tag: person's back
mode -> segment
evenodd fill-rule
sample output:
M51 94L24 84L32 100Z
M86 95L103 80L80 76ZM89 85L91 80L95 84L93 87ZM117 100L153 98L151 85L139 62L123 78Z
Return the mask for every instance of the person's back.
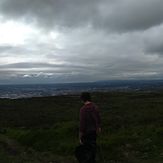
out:
M96 141L97 133L101 131L100 124L100 119L98 107L93 103L91 101L91 97L89 93L85 92L81 94L81 99L84 103L84 105L80 110L80 119L79 136L80 144L84 147L85 151L82 151L86 153L87 154L82 156L87 158L86 159L82 158L82 161L83 159L85 163L95 163L96 149ZM79 160L81 159L78 159L80 163L82 163L83 162ZM80 153L79 154L80 156Z
M99 111L97 107L94 103L90 102L86 102L82 108L80 110L80 133L81 131L82 135L86 135L92 133L97 133L98 129L99 131L100 125L100 120Z

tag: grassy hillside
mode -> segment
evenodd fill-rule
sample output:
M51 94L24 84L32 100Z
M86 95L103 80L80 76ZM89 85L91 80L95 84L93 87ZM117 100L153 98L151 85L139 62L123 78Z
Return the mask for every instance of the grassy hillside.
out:
M57 96L55 97L45 97L13 100L9 99L0 99L0 162L7 163L52 163L77 163L73 155L74 149L78 144L78 126L79 110L82 105L78 96ZM103 132L98 139L98 153L102 153L97 156L98 163L103 163L102 160L105 159L106 163L163 163L163 92L153 93L133 92L129 93L121 92L111 92L109 93L92 93L93 99L99 106L101 111Z

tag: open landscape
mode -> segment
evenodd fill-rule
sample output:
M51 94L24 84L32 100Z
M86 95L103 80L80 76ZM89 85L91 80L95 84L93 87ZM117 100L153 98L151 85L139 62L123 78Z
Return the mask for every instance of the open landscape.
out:
M73 163L77 163L77 162L74 156L74 149L79 143L78 138L79 116L79 110L82 104L78 95L61 95L63 96L39 97L15 99L0 99L0 162L5 163ZM98 163L125 163L163 163L163 143L162 139L163 135L163 91L151 92L135 91L127 92L113 91L111 92L96 92L92 93L93 101L99 106L102 119L102 133L98 137L97 160Z
M79 144L79 115L80 109L83 105L80 99L81 92L90 92L92 96L92 101L99 106L102 122L102 132L98 135L97 144L97 163L163 163L163 39L162 35L163 31L163 0L0 0L0 163L78 163L74 155L75 149ZM88 129L93 130L92 120L88 119L86 127ZM90 141L92 145L94 141Z

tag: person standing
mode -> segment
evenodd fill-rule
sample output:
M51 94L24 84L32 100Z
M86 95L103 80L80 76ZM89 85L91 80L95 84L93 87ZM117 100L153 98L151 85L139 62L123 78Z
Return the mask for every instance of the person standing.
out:
M81 100L82 100L84 104L82 108L80 109L80 113L79 118L80 116L79 134L80 149L82 149L78 155L82 156L77 160L81 163L95 163L96 153L96 142L97 134L101 132L101 119L99 114L99 110L97 106L91 101L91 97L90 93L86 92L83 92L81 95Z

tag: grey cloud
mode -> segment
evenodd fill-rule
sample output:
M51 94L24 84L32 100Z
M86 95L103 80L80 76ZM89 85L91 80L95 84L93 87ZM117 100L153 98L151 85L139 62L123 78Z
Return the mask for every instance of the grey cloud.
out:
M105 33L100 34L93 31L89 33L88 37L84 38L79 35L68 37L68 40L73 43L67 49L63 49L61 53L62 53L61 58L64 58L64 61L71 62L78 64L81 63L85 63L86 67L79 74L89 74L89 77L93 79L96 77L96 80L101 79L118 79L137 78L151 78L155 78L163 70L162 65L163 61L159 58L144 54L144 42L143 37L150 35L151 31L146 32L144 35L140 32L132 33L128 33L121 35L116 34L110 35L112 34L108 35ZM49 55L49 57L53 58L53 55ZM79 39L80 41L76 41ZM88 67L88 65L92 67Z
M1 74L0 78L0 82L1 84L6 83L10 84L10 83L14 84L15 83L46 83L69 82L73 82L92 81L92 77L88 74L82 73L83 72L78 73L62 70L54 71L56 70L46 70L39 72L41 71L34 71L30 72L28 71L24 71L4 70L0 70L0 74ZM96 79L95 75L93 78Z
M0 45L0 53L4 53L5 52L13 49L13 46L5 45Z
M101 24L102 25L112 29L112 30L123 31L142 30L144 30L160 24L163 22L163 16L162 18L163 12L162 8L163 6L163 1L159 0L154 0L156 1L150 0L142 0L141 2L136 0L124 0L123 2L121 1L117 1L117 3L110 7L109 8L106 6L104 7L105 11L104 16L102 20L103 20ZM97 26L100 25L98 21L97 22Z
M20 63L16 63L10 64L0 65L1 69L2 67L7 68L34 68L45 67L49 67L53 68L58 67L66 67L81 68L85 66L70 64L54 64L46 63L42 63L32 62L34 63L30 62L22 62Z
M149 45L146 50L148 53L156 54L163 55L163 41L162 43L152 44L154 45Z
M63 41L68 42L62 49L58 49L53 46L53 42L47 42L43 45L37 44L33 47L40 50L34 51L31 56L31 61L27 62L20 62L12 64L4 64L0 66L0 73L1 78L7 78L12 80L10 81L25 82L38 82L42 81L47 82L58 81L62 82L79 81L91 81L113 79L133 79L154 78L158 78L163 70L162 65L163 61L160 57L156 58L150 55L144 55L142 50L144 46L143 43L144 42L143 38L151 33L152 35L150 39L146 37L147 40L153 40L153 38L158 38L155 36L155 32L148 31L143 36L141 32L120 34L108 34L105 32L96 33L96 30L91 30L82 32L82 29L81 32L72 32L66 35ZM45 58L45 61L39 63L39 59L42 57ZM35 56L38 61L32 60ZM57 63L56 64L55 60L62 61ZM43 56L40 55L40 52L43 53ZM54 65L52 63L54 59Z
M33 69L32 71L26 66L25 65L26 69L23 69L24 66L16 65L11 65L10 64L11 68L0 69L1 79L9 79L13 82L22 83L28 83L37 82L35 83L44 82L69 82L92 81L100 80L117 79L150 79L159 78L163 70L162 66L162 62L158 63L155 63L151 61L145 61L135 60L131 58L125 58L122 60L121 58L119 61L115 60L116 61L112 60L111 63L107 64L107 62L104 62L99 65L95 65L91 67L85 66L87 67L81 68L74 68L70 66L59 67L55 68L50 65L48 69ZM43 64L35 64L36 65L35 67L39 66L43 67ZM12 67L18 67L20 68L15 70L15 69ZM45 64L44 66L49 66Z
M0 45L0 54L1 58L3 56L12 55L16 55L14 54L18 55L21 54L19 55L24 54L22 55L26 54L30 54L32 51L32 50L25 46L20 46L6 45Z
M5 0L0 4L1 8L0 11L6 20L11 19L18 22L17 18L31 22L31 21L38 22L38 28L47 28L59 34L56 39L50 38L49 31L39 30L38 34L29 37L30 39L25 41L25 45L11 46L13 45L0 45L0 55L1 59L0 72L0 83L4 79L19 83L46 82L55 82L90 81L114 79L153 79L162 77L163 67L163 59L161 55L163 51L163 41L161 33L163 32L163 24L159 25L163 19L163 0L157 0L154 1L150 0L99 0L32 0ZM65 30L57 30L52 27L63 28Z
M144 41L144 45L145 53L148 54L153 54L157 55L156 54L161 56L163 53L163 39L161 33L162 35L163 29L163 24L157 27L154 27L153 29L146 31L143 39Z
M17 18L28 21L33 21L38 23L42 27L53 29L53 27L78 27L92 25L93 27L107 30L122 31L139 30L143 30L154 26L162 23L163 19L162 15L163 15L163 0L142 0L141 2L136 0L123 0L125 1L117 0L113 1L113 0L80 0L25 0L3 0L0 7L1 13L9 18L13 19Z
M145 49L146 53L152 54L156 54L161 55L163 54L163 40L161 34L159 37L155 37L151 38L150 39L145 41Z
M1 11L8 16L14 18L23 18L25 15L29 21L32 20L36 20L44 26L48 27L49 26L67 26L77 26L84 23L89 21L91 15L90 13L94 11L96 4L99 1L95 0L82 0L84 1L76 0L53 0L55 1L49 0L45 0L47 1L41 0L34 0L36 1L28 0L22 0L24 1L19 0L15 0L9 1L11 0L5 0L1 5Z
M21 62L23 63L18 63L10 64L0 65L1 73L6 71L7 72L14 72L14 74L20 74L25 75L25 73L28 73L29 76L34 77L35 75L33 76L30 74L36 74L36 76L40 73L43 74L41 73L50 74L48 73L55 74L60 74L64 75L65 74L79 73L85 72L85 68L86 70L88 66L84 66L84 65L68 63L64 64L56 64L44 63L40 63L32 62L34 63L28 62ZM88 70L91 71L91 69ZM51 75L46 75L49 76Z

